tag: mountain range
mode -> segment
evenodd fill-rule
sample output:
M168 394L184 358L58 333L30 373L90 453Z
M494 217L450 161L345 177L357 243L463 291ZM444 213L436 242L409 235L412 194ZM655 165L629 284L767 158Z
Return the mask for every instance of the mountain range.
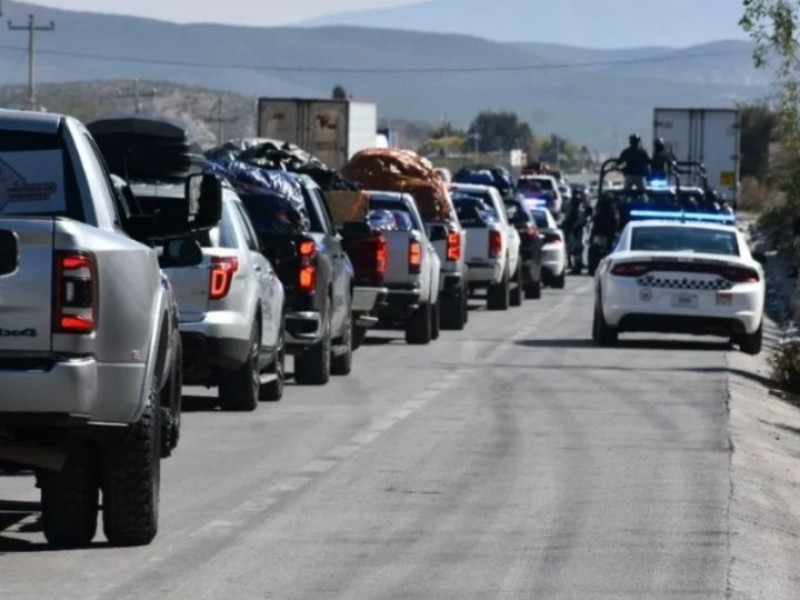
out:
M743 12L742 2L735 0L641 0L491 0L425 0L397 7L349 12L314 20L305 24L317 26L340 25L469 34L498 41L539 41L569 45L611 48L662 45L673 47L694 45L718 39L745 38L738 24Z
M249 96L328 97L334 85L342 84L355 99L377 102L381 117L436 121L445 119L463 127L481 110L513 110L529 122L537 134L556 132L600 149L619 144L632 131L649 132L653 106L728 106L768 95L770 73L753 69L749 42L734 40L681 48L651 46L621 50L600 50L545 43L503 43L466 35L348 27L257 28L211 25L180 25L139 18L55 10L7 0L4 11L11 20L23 24L29 13L35 13L38 21L55 20L56 31L37 34L37 79L43 82L142 79L202 86ZM26 36L7 31L0 47L0 84L20 84L26 80Z

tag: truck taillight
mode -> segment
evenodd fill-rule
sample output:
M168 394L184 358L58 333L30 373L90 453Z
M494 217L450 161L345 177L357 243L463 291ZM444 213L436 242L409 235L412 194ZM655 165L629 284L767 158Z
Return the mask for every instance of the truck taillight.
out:
M502 244L502 237L499 231L493 230L489 232L489 254L490 258L494 259L499 258L502 254L503 247Z
M209 286L209 296L211 300L221 300L228 296L235 273L238 271L239 265L238 259L234 257L211 257L211 268Z
M461 234L458 232L449 232L447 238L447 250L446 255L448 261L459 261L461 258Z
M97 320L97 270L94 257L89 254L81 252L56 253L55 262L56 268L54 298L54 330L58 333L90 334L95 331Z
M307 239L303 239L299 244L298 248L298 252L301 258L308 259L312 258L316 255L317 249L315 241Z
M377 278L382 282L388 270L388 252L389 252L387 240L382 236L376 239L376 248L375 253L376 265L375 269Z
M422 262L422 247L419 241L412 240L409 245L409 255L408 259L409 265L409 273L413 275L420 274Z
M300 269L298 275L298 290L305 293L312 293L316 291L317 279L317 271L313 261L317 253L317 249L316 242L311 239L302 239L298 245L298 253L300 257Z

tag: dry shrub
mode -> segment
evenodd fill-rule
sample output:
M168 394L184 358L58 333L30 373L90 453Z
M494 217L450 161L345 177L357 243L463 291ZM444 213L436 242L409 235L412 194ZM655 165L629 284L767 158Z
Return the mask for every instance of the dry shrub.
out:
M750 177L742 179L740 190L740 198L739 209L748 212L760 212L766 205L769 193L767 186L761 183L756 178Z
M800 340L796 339L792 339L782 343L773 355L770 357L769 362L772 369L772 375L774 382L784 390L795 395L800 395Z

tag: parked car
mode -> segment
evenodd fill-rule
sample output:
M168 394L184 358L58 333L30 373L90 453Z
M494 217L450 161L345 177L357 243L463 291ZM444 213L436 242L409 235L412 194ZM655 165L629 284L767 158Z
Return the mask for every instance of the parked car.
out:
M455 184L453 188L453 198L461 221L468 230L467 258L470 291L487 289L487 305L490 310L507 310L509 306L518 306L522 303L524 291L524 278L520 253L520 236L516 228L509 223L504 204L499 192L493 187L464 184ZM483 212L475 209L475 200L479 200L484 208Z
M439 284L441 264L413 198L410 194L383 192L368 192L371 225L373 229L378 229L388 244L388 262L384 283L388 289L385 308L380 311L381 320L388 323L399 323L405 331L407 342L411 344L426 344L439 337L440 323L440 305ZM442 238L447 234L444 226L431 226Z
M0 395L0 459L35 469L41 493L42 525L46 539L56 547L88 546L96 534L101 489L104 533L111 544L121 546L149 544L157 534L161 459L169 455L178 444L181 418L181 349L176 298L169 281L160 268L153 241L193 235L217 225L219 218L221 187L216 177L196 176L186 181L184 211L157 219L138 213L128 194L117 193L91 135L83 125L70 117L32 112L0 111L0 294L0 328L12 334L0 336L3 359L0 382L5 392ZM198 256L176 255L168 258L188 265L198 261Z
M520 254L522 263L523 285L526 299L540 299L542 286L543 237L533 216L519 200L505 201L506 211L510 222L517 230L521 239Z
M542 263L543 275L542 280L545 285L562 290L565 286L567 264L565 238L564 234L559 228L551 213L545 208L536 207L529 210L536 222L542 237Z

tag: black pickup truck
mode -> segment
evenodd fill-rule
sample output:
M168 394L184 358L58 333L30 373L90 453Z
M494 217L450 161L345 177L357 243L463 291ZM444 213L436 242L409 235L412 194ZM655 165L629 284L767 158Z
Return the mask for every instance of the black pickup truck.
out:
M312 179L303 175L280 173L285 189L291 189L294 202L276 195L240 192L241 198L258 233L263 252L274 266L286 292L285 320L287 352L295 356L295 380L302 385L325 385L332 375L348 375L352 367L354 319L352 310L354 269L344 249L342 239L335 229L322 191Z

